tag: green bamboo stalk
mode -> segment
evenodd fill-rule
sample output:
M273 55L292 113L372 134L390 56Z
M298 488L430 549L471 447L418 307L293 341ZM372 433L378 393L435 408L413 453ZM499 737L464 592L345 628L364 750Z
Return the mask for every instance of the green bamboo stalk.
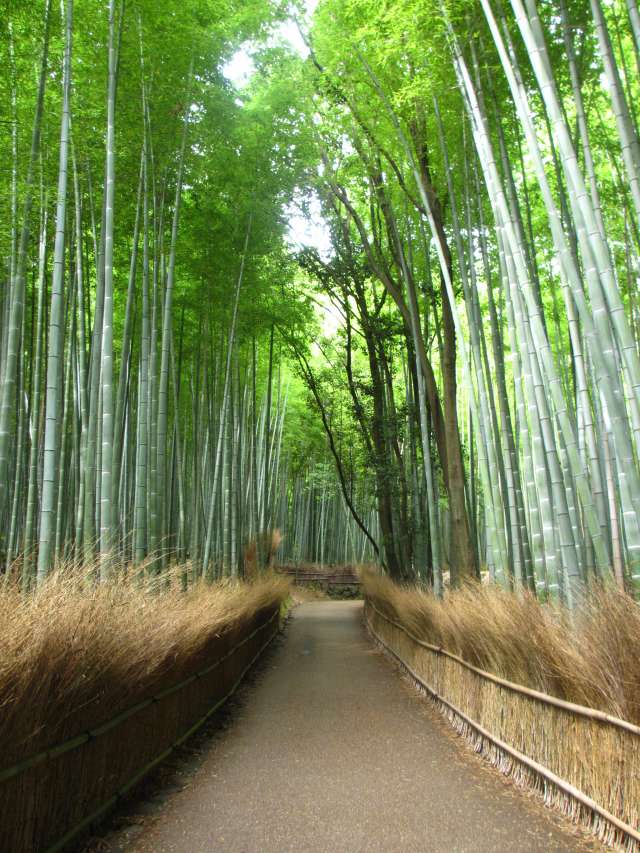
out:
M19 352L18 345L24 308L27 260L31 221L31 211L33 204L33 190L36 163L39 155L45 88L47 76L51 9L51 0L45 0L44 13L44 30L37 96L30 151L25 181L21 231L18 245L16 266L11 288L9 318L5 347L6 355L1 378L2 384L0 396L0 523L2 525L9 496L9 461L12 438L12 422Z
M62 365L64 357L64 275L70 117L72 34L73 30L73 0L66 0L64 61L63 66L63 102L60 141L55 237L49 325L49 338L47 362L42 502L41 506L37 576L38 583L42 583L50 570L54 553L55 540L57 493L59 476L60 424L64 390Z

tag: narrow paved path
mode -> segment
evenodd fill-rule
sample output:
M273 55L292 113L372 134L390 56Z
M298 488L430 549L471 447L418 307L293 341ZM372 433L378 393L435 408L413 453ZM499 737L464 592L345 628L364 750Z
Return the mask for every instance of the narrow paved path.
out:
M286 851L317 853L451 851L576 851L588 849L562 823L485 767L446 731L446 726L431 707L404 684L391 664L373 648L362 627L361 602L312 602L296 608L285 638L248 694L249 699L224 735L217 739L187 788L171 796L156 820L127 848L138 853L211 853L280 853Z

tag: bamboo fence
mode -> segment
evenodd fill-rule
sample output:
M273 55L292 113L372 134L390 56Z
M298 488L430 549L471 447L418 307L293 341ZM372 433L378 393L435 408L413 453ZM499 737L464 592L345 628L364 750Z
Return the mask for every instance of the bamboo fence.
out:
M640 727L602 712L574 704L506 680L473 666L456 655L417 638L400 623L380 611L371 600L365 600L365 621L370 634L402 667L420 689L430 695L455 728L500 771L514 778L519 785L533 788L543 796L546 804L553 806L597 835L604 843L632 853L640 852Z
M262 609L221 635L216 642L217 656L211 664L126 710L99 726L0 770L0 850L15 853L53 853L66 849L110 810L150 771L163 761L209 719L235 691L246 673L279 631L279 607Z

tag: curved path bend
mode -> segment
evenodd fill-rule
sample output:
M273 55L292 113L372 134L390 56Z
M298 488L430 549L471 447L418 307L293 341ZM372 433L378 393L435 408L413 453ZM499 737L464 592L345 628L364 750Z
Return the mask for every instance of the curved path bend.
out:
M362 602L323 602L304 603L293 612L285 637L270 657L228 730L214 742L188 786L169 797L155 820L126 849L132 853L280 853L373 853L377 851L459 853L577 851L592 850L550 812L505 781L458 743L432 706L401 681L398 672L371 644L362 627Z

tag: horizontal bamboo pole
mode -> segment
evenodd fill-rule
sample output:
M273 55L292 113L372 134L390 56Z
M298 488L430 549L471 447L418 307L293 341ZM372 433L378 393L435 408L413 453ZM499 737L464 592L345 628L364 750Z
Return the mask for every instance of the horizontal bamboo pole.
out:
M371 635L400 665L419 686L481 736L514 760L556 787L568 797L599 816L633 842L640 845L640 832L634 827L617 817L575 786L544 766L496 736L439 693L416 672L376 631L368 617L368 607L389 624L399 629L415 643L431 652L448 657L484 678L506 688L573 713L623 728L637 735L638 727L610 715L560 700L548 695L502 679L469 664L457 656L441 648L425 642L416 637L401 624L381 611L368 599L365 603L365 623Z
M598 710L576 704L504 679L494 674L479 668L441 647L430 644L418 638L403 625L380 611L371 601L367 601L367 606L371 607L378 615L399 629L416 644L437 654L447 657L483 678L509 690L525 695L536 700L584 717L608 724L627 731L640 737L640 727L630 722Z

